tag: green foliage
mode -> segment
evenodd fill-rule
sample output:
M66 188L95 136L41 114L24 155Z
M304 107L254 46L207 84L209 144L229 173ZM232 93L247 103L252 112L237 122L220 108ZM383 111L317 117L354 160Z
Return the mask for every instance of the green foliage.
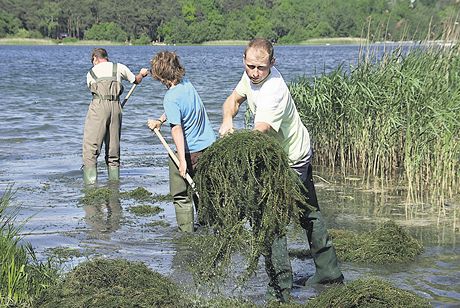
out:
M0 38L5 37L9 35L14 35L18 32L21 25L21 23L19 19L13 15L6 12L2 10L0 10Z
M260 36L286 43L293 43L312 38L327 37L359 37L368 35L370 40L390 40L436 38L442 34L444 25L452 24L458 11L458 5L453 1L417 1L415 6L411 7L407 1L367 0L310 0L245 1L201 0L151 0L141 1L127 0L115 3L117 9L113 10L114 3L107 0L81 2L69 0L55 1L47 0L41 1L22 0L5 2L0 13L0 37L17 33L18 27L23 27L32 33L37 32L42 36L55 38L61 33L67 33L70 37L109 40L124 42L129 40L134 44L148 44L143 35L149 36L149 41L164 41L168 43L198 43L215 40L247 40L256 36ZM108 29L100 26L113 23Z
M337 254L340 260L345 261L366 263L385 264L400 263L412 261L423 252L423 247L418 241L411 236L401 227L397 225L392 221L388 221L377 229L371 232L361 234L357 234L350 231L334 230L330 230L330 234L333 239Z
M362 278L346 284L329 288L316 297L309 301L306 306L314 308L331 307L369 307L376 308L395 307L399 308L412 307L427 308L431 307L430 303L425 299L411 292L397 288L385 281L374 278Z
M151 41L150 37L146 34L142 34L139 38L132 40L131 44L132 43L134 45L148 45L152 42Z
M199 221L211 226L215 231L217 237L205 238L205 248L201 268L202 273L212 276L216 274L216 268L225 268L229 264L232 254L244 247L248 260L247 275L251 275L256 268L260 255L267 253L276 235L285 233L286 228L292 217L297 215L297 203L307 204L301 189L302 185L297 175L289 167L287 157L279 144L274 137L254 131L243 130L226 136L218 140L204 152L199 161L195 178L200 197L199 214Z
M460 143L458 139L460 132L460 119L457 114L460 109L460 81L458 73L460 66L460 54L457 49L425 48L414 46L406 56L399 49L378 59L373 58L372 50L368 51L366 57L348 74L340 68L329 74L310 80L302 78L290 85L291 92L296 102L303 121L314 138L317 164L337 168L344 174L359 174L368 179L379 179L383 181L403 181L407 184L409 200L418 200L429 190L435 204L444 204L444 200L459 192L460 172Z
M127 34L120 26L113 22L103 22L105 23L95 24L89 29L85 32L85 39L90 40L107 40L111 41L122 42L127 40Z

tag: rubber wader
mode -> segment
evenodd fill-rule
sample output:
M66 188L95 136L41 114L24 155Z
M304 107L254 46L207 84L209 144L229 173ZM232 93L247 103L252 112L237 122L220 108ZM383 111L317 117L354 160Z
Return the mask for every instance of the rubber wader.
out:
M313 211L308 216L309 224L311 224L310 228L307 229L307 235L316 270L315 274L307 280L306 285L338 283L343 281L343 276L338 266L337 262L336 251L329 236L320 211Z
M97 180L97 171L96 167L85 167L84 165L83 170L83 174L84 184L87 185L92 185L96 184Z
M177 167L171 159L169 159L169 170L170 188L170 192L173 197L173 203L175 207L176 220L178 227L179 231L184 232L194 232L194 209L193 204L188 191L187 186L185 179L180 176L179 171Z
M120 170L118 166L113 166L109 165L107 166L108 174L108 180L111 181L119 181L120 177Z
M290 291L293 285L292 269L288 253L286 236L285 236L275 238L270 251L269 254L265 256L265 268L270 279L266 296L267 300L278 300L282 302L288 302L290 295Z

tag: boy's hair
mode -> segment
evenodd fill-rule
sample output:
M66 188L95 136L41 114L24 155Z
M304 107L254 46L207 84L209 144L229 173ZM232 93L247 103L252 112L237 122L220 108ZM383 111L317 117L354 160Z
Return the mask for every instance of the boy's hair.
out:
M151 73L153 78L159 81L167 86L169 86L171 82L175 85L181 82L183 77L185 74L185 68L181 64L178 56L175 52L167 51L159 51L150 62L151 66Z
M103 48L94 48L91 55L91 61L92 63L95 57L101 59L108 59L108 55L107 51Z
M248 49L253 48L261 49L267 52L269 56L269 61L272 62L274 58L274 49L272 44L269 40L262 38L255 38L251 40L250 40L244 52L244 57L245 59Z

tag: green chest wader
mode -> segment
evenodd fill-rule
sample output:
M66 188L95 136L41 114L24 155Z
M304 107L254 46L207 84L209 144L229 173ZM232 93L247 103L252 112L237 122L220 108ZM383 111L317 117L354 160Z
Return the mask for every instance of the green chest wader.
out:
M118 180L119 178L121 123L122 123L122 113L119 98L123 91L123 86L117 79L117 64L114 62L111 76L105 77L97 77L93 70L89 71L95 82L90 84L90 90L93 96L92 102L89 107L85 122L83 145L83 166L84 180L85 184L94 184L97 180L97 159L101 151L102 143L105 143L105 159L109 172L109 180Z

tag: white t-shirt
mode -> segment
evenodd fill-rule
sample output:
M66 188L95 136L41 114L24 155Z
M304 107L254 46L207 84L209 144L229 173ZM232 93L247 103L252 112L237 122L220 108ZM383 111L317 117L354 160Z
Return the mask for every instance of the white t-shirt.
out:
M277 132L277 136L284 150L287 154L291 165L295 165L301 162L309 161L311 156L309 132L302 122L288 88L282 76L276 68L272 67L269 76L260 84L252 84L245 71L235 90L241 96L246 98L250 109L254 116L254 123L260 122L264 122L268 124Z
M112 76L113 64L112 62L102 62L97 64L92 68L95 75L99 78L104 77L108 77ZM120 83L122 80L126 80L131 83L134 83L135 79L135 75L130 71L128 67L121 63L117 63L117 79ZM93 78L88 71L87 76L87 84L89 88L91 83L95 82L94 78Z

